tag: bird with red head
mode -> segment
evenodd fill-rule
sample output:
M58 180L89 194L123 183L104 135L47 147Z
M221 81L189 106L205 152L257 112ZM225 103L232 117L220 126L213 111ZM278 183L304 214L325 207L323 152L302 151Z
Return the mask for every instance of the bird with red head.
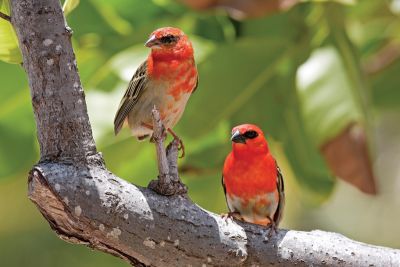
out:
M270 226L275 230L281 220L285 199L283 178L275 159L270 152L267 141L262 131L258 126L250 124L243 124L233 128L231 137L232 145L232 150L226 158L223 169L222 183L224 190L228 207L230 212L226 215L248 222L261 225Z
M180 29L171 27L165 27L156 30L150 34L150 37L144 45L152 50L146 60L140 65L134 74L121 101L114 120L114 131L116 136L126 122L131 130L132 135L142 140L152 135L153 131L152 124L152 110L154 106L159 110L161 119L165 128L176 138L180 141L182 150L183 146L181 139L171 130L181 118L189 98L198 86L198 74L194 58L194 53L192 45L189 39ZM184 149L181 154L184 155Z

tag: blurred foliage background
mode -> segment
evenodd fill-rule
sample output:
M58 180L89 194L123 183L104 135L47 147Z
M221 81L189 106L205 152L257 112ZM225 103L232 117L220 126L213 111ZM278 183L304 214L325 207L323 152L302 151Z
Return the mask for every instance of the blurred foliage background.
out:
M201 206L216 213L227 211L220 180L223 161L230 148L229 136L231 127L240 123L257 123L263 128L285 176L287 201L283 227L303 230L320 229L338 232L360 241L400 248L400 194L400 168L398 163L400 159L400 0L365 1L337 0L216 1L166 0L88 0L68 2L65 8L68 13L68 23L74 31L73 42L81 77L85 90L89 113L98 150L103 153L108 168L119 176L143 187L156 176L155 151L151 144L134 140L125 129L119 137L114 137L112 127L114 114L133 72L150 51L142 45L151 31L162 26L179 26L189 35L194 44L200 76L199 88L190 100L182 119L175 129L185 141L187 157L180 161L181 175L189 187L189 195ZM26 197L27 173L39 157L27 78L22 67L16 63L21 61L10 24L0 19L0 217L0 261L2 266L128 266L124 262L107 255L61 241L55 236L34 206ZM6 1L0 0L0 9L8 14Z

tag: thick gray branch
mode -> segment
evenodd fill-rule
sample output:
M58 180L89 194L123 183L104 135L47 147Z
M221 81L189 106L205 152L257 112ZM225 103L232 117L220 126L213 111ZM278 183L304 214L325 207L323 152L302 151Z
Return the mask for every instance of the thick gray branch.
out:
M32 170L29 177L29 196L60 237L72 243L86 244L91 247L120 257L137 266L194 266L215 265L232 266L237 265L252 266L319 266L323 265L338 266L400 266L400 251L356 242L337 234L319 231L305 232L281 230L271 240L265 240L266 229L260 226L223 220L218 216L202 209L182 195L168 197L159 195L151 190L137 187L115 176L104 167L103 159L96 152L87 113L85 101L70 40L71 31L66 24L58 0L11 0L11 19L17 33L22 51L24 67L28 73L41 153L41 161ZM166 150L171 152L167 157L172 181L179 181L176 165L177 152L173 144Z
M281 230L269 240L265 239L268 232L266 228L244 223L225 221L217 215L202 209L183 196L161 196L151 190L137 187L117 177L103 168L101 164L93 164L85 170L68 165L46 163L38 165L31 173L29 192L30 198L35 202L51 225L62 238L71 242L83 244L117 255L136 265L165 266L232 266L238 265L253 266L400 266L400 251L356 242L338 234L320 231L305 232Z

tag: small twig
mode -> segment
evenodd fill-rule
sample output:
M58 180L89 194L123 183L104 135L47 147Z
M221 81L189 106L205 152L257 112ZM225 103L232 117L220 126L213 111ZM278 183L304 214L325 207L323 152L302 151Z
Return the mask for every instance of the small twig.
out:
M169 144L166 149L166 156L168 161L170 178L171 178L173 184L174 190L174 194L179 194L183 195L187 193L187 186L181 182L178 171L178 163L179 150L180 142L179 140L174 138Z
M170 183L169 172L169 168L167 159L166 155L166 151L164 147L165 131L164 127L161 120L160 115L158 111L154 105L152 112L153 122L153 135L152 137L155 143L157 156L159 175L159 182L162 184L168 184Z
M179 151L179 140L174 138L169 144L166 149L166 154L169 167L169 173L174 182L178 182L179 181L178 166L177 162Z
M177 167L179 140L175 139L168 145L166 149L164 147L164 142L166 135L165 129L160 118L160 115L155 106L152 111L153 125L153 133L152 140L154 141L156 148L158 167L159 174L157 180L153 180L149 183L148 187L160 194L164 195L187 194L187 188L180 180Z
M0 13L0 18L1 18L9 22L11 22L11 17L1 12Z

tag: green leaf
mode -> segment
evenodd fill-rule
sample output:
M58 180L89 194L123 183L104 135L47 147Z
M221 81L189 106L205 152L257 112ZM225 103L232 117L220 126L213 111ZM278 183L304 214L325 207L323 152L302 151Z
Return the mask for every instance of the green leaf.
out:
M319 147L340 133L346 127L351 123L359 121L362 115L352 94L352 86L340 55L336 49L332 46L327 46L314 51L311 56L299 69L297 75L297 85L303 112L304 118L308 131Z
M225 157L229 152L230 145L229 138L231 130L227 122L221 122L217 127L217 128L200 138L193 139L185 137L185 142L187 139L190 143L190 147L187 147L187 156L185 156L182 168L181 173L215 173L220 176L221 172L221 166L223 166L223 162Z
M132 29L131 24L118 14L117 12L111 3L112 2L106 1L108 2L103 2L96 0L97 1L92 0L91 2L98 12L104 19L104 21L108 23L115 31L122 35L128 35L132 33Z
M65 17L69 15L79 4L80 0L65 0L64 4L63 5L63 9L64 15Z
M37 151L35 137L35 127L32 112L32 107L30 103L29 91L27 87L26 75L21 66L17 65L12 65L0 62L0 70L2 87L0 91L0 179L13 176L22 173L26 173L37 158Z
M398 60L383 71L380 72L372 78L372 100L375 106L384 109L400 109L400 92L397 80L399 76L400 70L400 60Z
M9 63L18 64L22 62L22 58L20 50L18 44L18 40L14 30L10 22L0 18L0 60ZM6 14L10 14L9 9L9 0L4 0L0 2L0 11Z

